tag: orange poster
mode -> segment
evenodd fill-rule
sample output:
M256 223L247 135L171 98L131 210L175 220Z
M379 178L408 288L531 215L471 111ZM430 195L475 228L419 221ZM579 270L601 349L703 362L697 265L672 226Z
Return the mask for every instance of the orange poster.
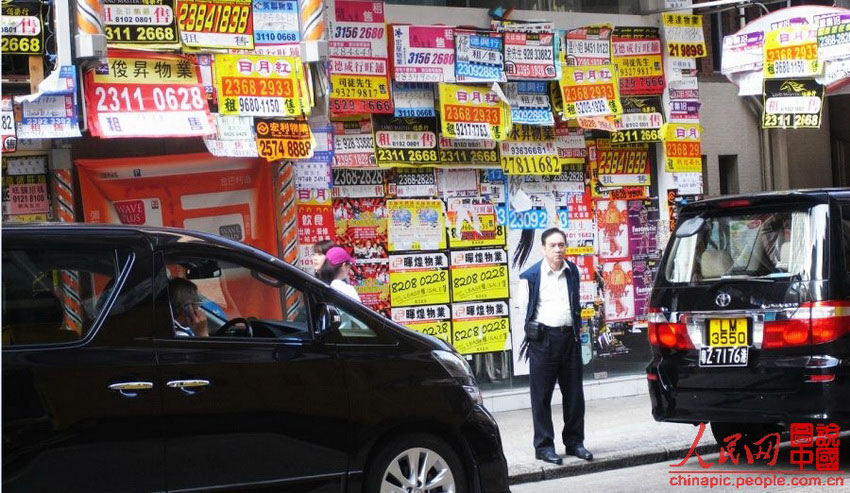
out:
M255 158L221 158L201 153L178 155L133 158L85 159L74 161L78 169L85 222L175 227L208 232L246 243L273 254L277 252L275 216L272 192L273 168L263 160Z

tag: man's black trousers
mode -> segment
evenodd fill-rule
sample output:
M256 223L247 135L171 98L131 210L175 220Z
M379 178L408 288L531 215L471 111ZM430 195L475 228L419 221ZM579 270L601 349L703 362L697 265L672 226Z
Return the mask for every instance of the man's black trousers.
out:
M564 426L562 434L563 443L569 447L584 440L584 419L585 407L582 383L582 365L580 347L572 330L564 331L548 329L543 331L543 339L538 342L529 342L528 349L530 364L530 394L534 431L534 446L536 451L555 450L551 405L551 400L556 382L559 384L563 399Z

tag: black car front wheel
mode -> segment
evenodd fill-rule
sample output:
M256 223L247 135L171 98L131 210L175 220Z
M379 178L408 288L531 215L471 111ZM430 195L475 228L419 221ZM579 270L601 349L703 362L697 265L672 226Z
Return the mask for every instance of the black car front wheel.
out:
M764 444L773 439L767 436L776 433L781 433L782 429L779 425L767 423L741 423L711 422L711 431L718 445L727 447L737 433L741 435L735 443L737 450L742 451L744 446L749 446L752 451L756 450L753 446L764 438Z
M434 436L426 434L410 434L393 439L376 455L367 475L364 491L386 493L467 493L467 479L462 462L451 446L444 441Z

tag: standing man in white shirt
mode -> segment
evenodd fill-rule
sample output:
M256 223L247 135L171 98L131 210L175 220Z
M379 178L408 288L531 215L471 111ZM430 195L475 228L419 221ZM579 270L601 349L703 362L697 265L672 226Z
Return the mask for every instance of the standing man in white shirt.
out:
M551 413L551 401L556 381L560 387L563 399L564 428L561 436L568 455L573 455L585 460L592 460L592 455L584 446L584 420L585 406L583 392L582 362L579 338L580 328L579 275L577 266L564 258L566 235L558 228L549 228L542 235L543 259L522 273L518 304L527 306L525 321L526 336L522 350L530 360L530 393L534 431L533 441L536 459L555 464L562 464L563 460L555 451L553 424Z

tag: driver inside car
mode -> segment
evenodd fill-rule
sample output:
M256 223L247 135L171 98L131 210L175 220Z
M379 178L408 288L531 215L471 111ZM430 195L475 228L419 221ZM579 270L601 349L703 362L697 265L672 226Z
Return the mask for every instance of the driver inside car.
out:
M168 289L174 324L175 335L179 337L209 337L208 321L205 313L201 306L202 301L198 293L198 287L191 281L180 277L169 280Z

